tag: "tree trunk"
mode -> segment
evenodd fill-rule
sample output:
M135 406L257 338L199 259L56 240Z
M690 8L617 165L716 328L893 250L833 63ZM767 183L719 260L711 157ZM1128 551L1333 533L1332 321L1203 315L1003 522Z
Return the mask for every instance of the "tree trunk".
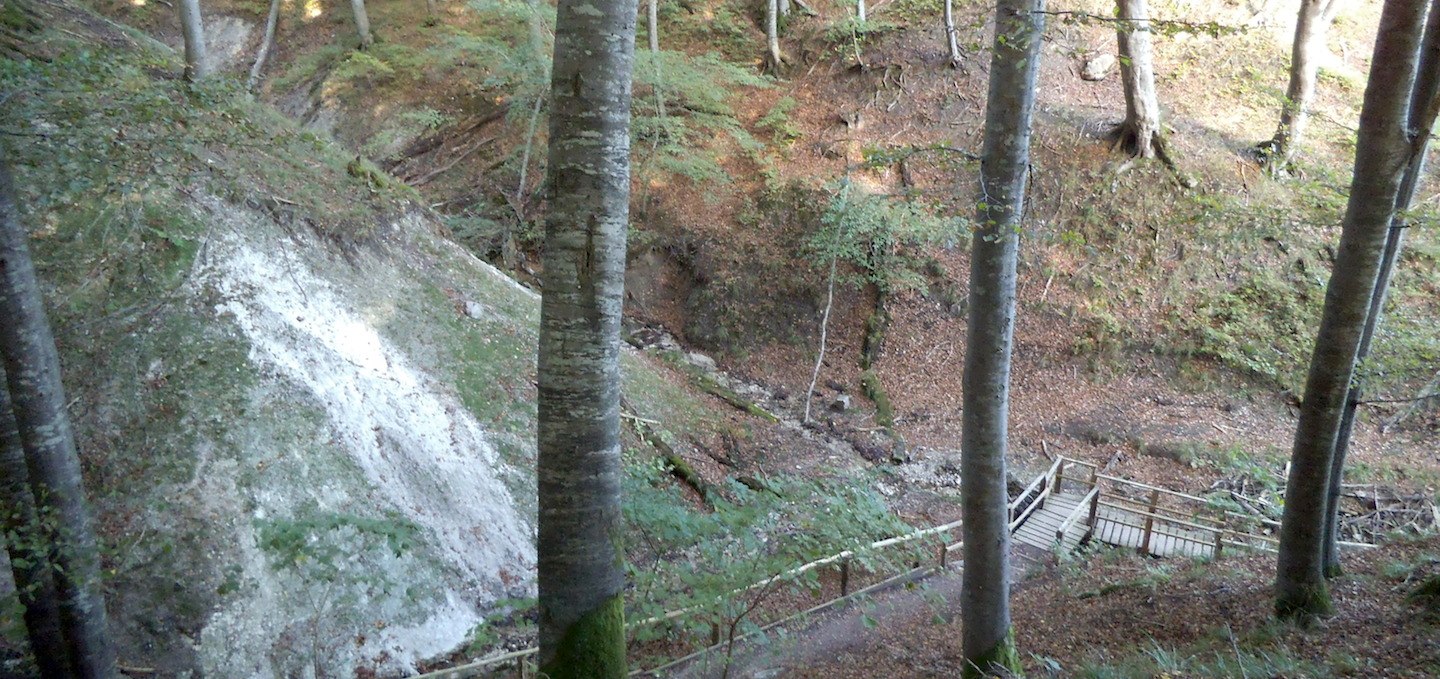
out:
M863 24L867 21L866 0L856 0L856 18L858 23Z
M952 68L960 68L962 59L958 43L957 30L955 26L953 12L953 0L945 0L944 4L943 19L950 59L950 64Z
M1115 132L1118 144L1134 157L1148 159L1164 153L1158 101L1154 81L1151 36L1146 0L1118 0L1120 21L1117 25L1117 41L1121 76L1126 106L1126 119Z
M351 0L351 5L356 28L360 42L359 47L363 50L373 45L374 41L365 4L365 0Z
M38 543L42 537L25 461L25 453L2 370L0 370L0 513L0 528L15 539L5 542L18 598L23 607L28 641L42 679L68 679L71 675L58 605L58 597L48 559Z
M658 53L660 48L659 44L658 25L658 0L647 0L647 33L649 50L653 53Z
M780 18L788 17L792 9L790 0L777 0L777 13Z
M1375 334L1382 319L1390 282L1401 251L1406 229L1410 226L1405 220L1405 213L1409 210L1425 168L1426 153L1440 103L1440 35L1440 11L1431 10L1428 18L1417 71L1417 78L1411 98L1407 128L1412 136L1410 161L1400 187L1394 216L1388 233L1385 247L1357 353L1356 364L1362 364L1366 360ZM1343 483L1343 474L1359 400L1363 397L1360 385L1353 384L1346 399L1333 457L1327 499L1327 519L1325 535L1325 574L1330 577L1339 576L1343 571L1339 558L1338 510Z
M76 677L108 679L115 676L115 655L109 641L104 600L101 595L99 554L92 518L85 499L79 461L69 421L61 382L59 361L19 214L6 158L0 157L0 319L0 350L14 414L23 444L32 492L41 515L48 518L42 523L57 588L62 626L71 651L70 663Z
M1015 307L1018 236L1024 207L1031 129L1043 27L1044 0L998 0L980 175L978 227L973 237L967 341L963 381L962 481L965 576L962 585L963 649L968 675L987 675L1020 670L1008 608L1009 545L1006 476L1009 377Z
M194 82L208 77L210 73L202 17L199 0L178 0L179 16L183 35L185 66L184 76L187 81Z
M634 3L615 0L563 0L558 4L551 92L549 175L550 199L546 222L539 358L538 435L539 529L538 550L540 670L553 679L578 678L620 679L626 675L623 596L625 586L622 518L620 506L621 447L619 436L619 354L630 181L629 133L636 16Z
M772 69L778 72L784 63L779 41L778 26L778 0L767 0L766 14L767 55Z
M247 84L247 90L253 92L257 86L269 53L273 43L277 27L281 0L272 0L267 17L264 34L254 63L248 77Z
M1328 28L1340 6L1340 0L1301 0L1292 48L1289 82L1278 127L1272 139L1260 145L1263 163L1273 172L1287 172L1293 166L1298 148L1305 134L1318 75L1318 60L1325 52L1325 42Z
M1412 144L1408 118L1426 8L1425 0L1387 0L1382 14L1360 121L1353 179L1337 257L1329 284L1300 412L1286 492L1276 577L1277 615L1307 621L1331 610L1323 569L1328 484L1341 421L1390 226L1395 211Z

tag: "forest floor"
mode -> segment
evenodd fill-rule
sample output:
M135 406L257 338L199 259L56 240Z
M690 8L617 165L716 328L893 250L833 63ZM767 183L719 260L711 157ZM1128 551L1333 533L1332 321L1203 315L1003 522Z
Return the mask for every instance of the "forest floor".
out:
M1107 466L1111 474L1199 495L1222 479L1277 477L1288 457L1300 381L1343 196L1360 92L1379 2L1352 3L1336 25L1303 182L1270 181L1247 156L1251 145L1270 136L1283 89L1292 3L1270 3L1270 20L1237 35L1166 34L1157 46L1159 86L1176 158L1200 185L1182 191L1163 167L1143 165L1118 176L1105 134L1123 112L1118 78L1087 83L1077 73L1088 57L1113 49L1107 26L1052 21L1046 38L1030 200L1033 224L1023 244L1012 388L1010 465L1019 478L1040 471L1056 453ZM812 381L828 268L803 246L841 177L871 198L908 197L936 213L962 218L970 214L985 95L988 6L980 2L956 3L969 56L961 70L947 65L935 2L876 3L877 31L864 37L858 61L827 29L841 10L822 4L822 17L797 21L785 42L793 66L768 87L735 88L734 117L746 129L774 131L760 162L714 140L725 183L637 173L628 314L672 331L684 345L713 353L724 371L763 390L762 400L794 425ZM1402 542L1350 556L1352 573L1335 587L1341 615L1317 630L1291 630L1269 623L1269 558L1245 557L1207 565L1094 556L1040 572L1016 590L1017 638L1035 674L1107 676L1104 663L1139 663L1158 676L1318 676L1320 664L1341 675L1427 676L1439 673L1433 628L1416 623L1403 586L1440 548L1433 542ZM959 518L954 479L936 473L958 460L968 258L963 235L907 244L904 276L925 281L900 287L884 300L891 319L874 371L894 407L894 432L907 443L904 463L859 459L855 448L830 444L876 434L878 408L859 395L865 322L877 306L875 286L840 282L815 396L822 435L731 413L728 426L747 436L705 431L681 453L710 484L755 471L826 476L871 467L890 479L902 517L920 527ZM326 73L341 67L349 23L335 7L289 2L263 97L354 147L382 155L384 123L423 110L448 116L453 137L402 167L454 167L419 187L426 199L461 225L472 207L513 191L526 120L513 110L473 129L467 125L515 103L462 78L405 76L400 67L427 74L397 48L436 49L483 22L457 2L442 2L438 31L426 25L422 2L371 3L381 47L369 53L401 74L363 76L329 88ZM958 672L955 623L936 624L930 606L891 612L875 630L843 621L847 642L805 659L793 676L949 676ZM1401 405L1376 405L1362 412L1351 454L1351 479L1433 497L1440 488L1440 415L1433 408L1387 428ZM1418 235L1399 288L1396 342L1433 343L1440 293L1437 239ZM717 48L738 63L735 44L708 45L709 25L729 21L758 54L759 31L732 2L710 1L665 8L665 47L700 54ZM1243 3L1181 2L1156 5L1156 15L1243 25L1255 11ZM108 0L105 11L162 34L173 30L161 3ZM1390 383L1394 396L1407 396L1430 379L1434 364ZM256 18L256 2L219 0L206 9ZM511 270L520 280L534 281L536 242ZM1108 14L1109 3L1084 0L1064 8ZM872 163L875 152L910 154L905 162ZM859 405L839 413L827 406L843 395ZM704 451L731 449L729 467ZM1260 671L1289 658L1297 670ZM538 228L521 202L521 228ZM1245 649L1234 673L1219 666ZM716 326L741 332L719 340ZM957 151L916 152L940 144Z

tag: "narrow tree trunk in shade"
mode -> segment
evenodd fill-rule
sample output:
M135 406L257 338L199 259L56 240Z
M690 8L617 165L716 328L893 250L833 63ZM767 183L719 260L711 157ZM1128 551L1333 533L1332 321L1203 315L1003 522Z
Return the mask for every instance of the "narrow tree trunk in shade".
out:
M990 70L977 216L979 226L973 236L966 352L963 380L962 447L962 507L965 568L961 599L963 646L967 676L1000 674L1020 669L1009 615L1009 541L1006 478L1009 379L1015 309L1018 242L1025 197L1031 129L1043 27L1044 0L998 0L996 10L996 30Z
M99 555L93 520L84 495L81 471L61 384L58 354L45 312L39 284L29 255L26 232L22 226L6 158L0 157L0 320L0 353L17 426L23 443L30 486L40 514L48 518L42 524L49 546L63 629L71 651L70 662L75 677L91 679L115 677L115 655L108 636L105 606L101 591Z
M271 48L273 44L278 23L281 0L271 0L264 32L261 43L247 80L247 90L253 92L257 87Z
M198 0L178 0L178 9L184 44L185 71L184 76L187 81L194 82L209 76L210 72L201 10Z
M1121 76L1126 106L1126 119L1116 131L1118 143L1135 157L1149 159L1164 151L1161 130L1160 112L1154 81L1151 31L1146 0L1118 0L1120 21L1117 25L1117 42Z
M353 16L361 49L365 49L373 45L374 41L364 0L351 0L351 4Z
M0 513L0 529L17 540L6 544L18 597L24 609L24 621L31 650L42 679L69 679L71 674L58 606L58 598L48 559L36 541L41 539L34 498L30 487L23 446L2 371L0 371Z
M1325 526L1329 507L1327 499L1333 457L1360 344L1406 168L1410 165L1412 141L1408 120L1426 8L1425 0L1387 0L1383 9L1360 119L1354 170L1339 248L1327 292L1301 407L1287 483L1277 564L1276 609L1278 616L1308 621L1332 610L1324 575Z
M958 43L957 31L954 20L953 0L945 0L943 14L944 26L951 67L956 68L960 67L962 59Z
M1410 160L1399 189L1395 215L1392 220L1357 353L1356 364L1363 364L1367 357L1376 332L1382 319L1390 282L1403 247L1405 233L1409 225L1404 216L1412 204L1420 179L1424 174L1425 160L1430 138L1440 107L1440 12L1433 6L1428 18L1408 114L1409 122L1407 127L1412 138ZM1325 572L1328 577L1339 576L1343 571L1339 556L1338 510L1343 483L1343 474L1358 405L1363 393L1358 385L1352 386L1346 399L1333 457L1327 499L1327 518L1325 537Z
M1340 0L1301 0L1292 47L1289 80L1278 126L1273 138L1259 146L1263 161L1273 171L1287 171L1293 164L1299 147L1307 130L1310 111L1318 76L1319 59L1325 52L1325 42L1328 28L1340 6Z
M767 55L771 68L777 71L782 67L784 62L779 42L778 21L778 0L767 0L766 15Z
M620 499L621 449L619 434L619 354L630 180L629 132L636 15L634 0L561 0L558 4L551 92L548 182L551 191L545 225L543 290L539 352L538 440L539 522L538 557L540 670L552 679L581 678L618 679L626 675L622 596L625 586Z

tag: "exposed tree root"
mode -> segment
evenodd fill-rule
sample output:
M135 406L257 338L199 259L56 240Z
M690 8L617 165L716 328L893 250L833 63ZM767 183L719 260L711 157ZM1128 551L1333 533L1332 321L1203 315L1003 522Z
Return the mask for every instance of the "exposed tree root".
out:
M1197 185L1196 180L1183 172L1173 158L1163 134L1157 130L1153 132L1142 131L1141 126L1131 121L1127 121L1115 127L1110 134L1112 153L1124 152L1128 157L1115 168L1113 173L1117 176L1133 168L1138 161L1153 159L1159 161L1170 172L1181 187L1188 189Z

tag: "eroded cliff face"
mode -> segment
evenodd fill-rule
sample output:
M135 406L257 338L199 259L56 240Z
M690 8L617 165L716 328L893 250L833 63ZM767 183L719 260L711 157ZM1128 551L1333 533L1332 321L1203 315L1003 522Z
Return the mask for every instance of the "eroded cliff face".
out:
M125 459L127 473L104 474L92 493L117 549L110 588L114 620L129 660L217 677L351 676L360 667L395 676L462 646L498 602L534 596L535 547L533 382L538 297L438 235L434 224L418 213L392 221L364 244L340 246L304 227L284 228L268 213L206 197L182 207L202 235L181 287L156 313L109 346L107 356L72 350L66 357L77 401L98 403L77 418L83 447L92 463Z
M302 232L283 233L258 216L212 204L203 217L221 222L196 262L191 287L208 319L245 345L246 401L266 417L234 413L229 436L201 444L187 499L233 517L206 536L220 555L213 565L233 574L231 589L202 624L197 660L208 676L288 676L311 668L348 677L358 665L395 673L457 648L497 600L534 596L533 444L528 438L530 405L503 389L508 376L494 373L484 382L463 383L461 371L529 371L535 297L483 263L435 237L426 220L414 216L391 225L383 241L342 254ZM457 365L471 345L490 345L505 356L489 364ZM508 415L499 421L481 422L460 396L463 388L473 389L469 397Z

